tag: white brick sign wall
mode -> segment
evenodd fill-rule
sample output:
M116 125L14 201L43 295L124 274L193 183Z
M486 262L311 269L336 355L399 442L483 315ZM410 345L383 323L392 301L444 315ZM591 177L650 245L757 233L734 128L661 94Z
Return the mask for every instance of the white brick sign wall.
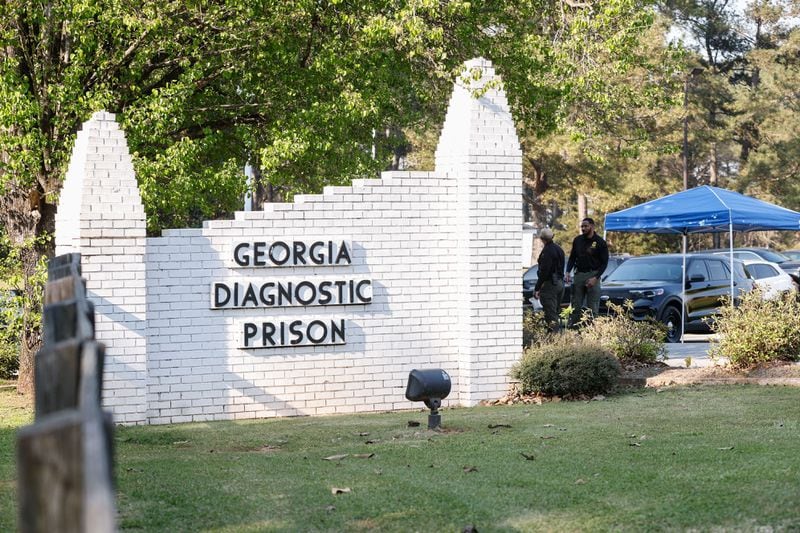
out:
M379 180L354 180L352 187L326 187L322 195L300 195L290 204L266 204L263 211L238 212L233 220L207 221L201 229L166 230L160 238L145 238L144 214L124 135L110 113L95 113L79 133L59 205L56 230L56 253L81 252L89 293L96 306L98 340L107 344L104 402L120 423L139 424L409 409L403 394L410 369L437 367L449 371L454 387L446 404L470 405L505 393L509 369L521 353L520 259L521 225L521 151L507 103L499 83L477 99L461 82L456 83L436 155L435 172L385 172ZM496 77L489 61L476 58L466 68L483 70L478 85Z

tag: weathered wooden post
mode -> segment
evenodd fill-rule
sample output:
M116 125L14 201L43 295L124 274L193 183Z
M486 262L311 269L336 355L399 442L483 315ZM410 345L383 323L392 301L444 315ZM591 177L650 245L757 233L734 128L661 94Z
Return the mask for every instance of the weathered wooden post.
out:
M35 423L20 430L17 441L19 530L23 532L103 532L115 530L115 506L112 473L112 423L110 415L100 408L104 346L94 341L94 309L86 297L85 282L81 277L80 254L66 254L53 259L49 266L43 315L43 347L37 354L35 361Z

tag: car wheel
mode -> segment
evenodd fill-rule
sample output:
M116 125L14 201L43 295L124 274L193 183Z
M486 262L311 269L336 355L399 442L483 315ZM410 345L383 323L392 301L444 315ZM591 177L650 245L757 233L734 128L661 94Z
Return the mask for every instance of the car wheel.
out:
M671 306L667 308L662 317L662 323L667 327L666 342L671 343L676 343L681 341L681 328L682 328L680 311L676 308Z

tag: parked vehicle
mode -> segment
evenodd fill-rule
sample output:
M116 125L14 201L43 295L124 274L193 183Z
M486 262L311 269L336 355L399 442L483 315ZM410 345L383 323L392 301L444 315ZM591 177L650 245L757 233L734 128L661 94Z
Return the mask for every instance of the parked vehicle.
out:
M719 307L731 291L731 271L727 260L719 255L707 254L692 254L686 256L686 276L682 285L683 259L682 254L669 254L634 257L621 264L603 283L601 295L601 313L608 313L608 303L623 305L627 299L633 302L632 317L637 320L652 318L667 325L667 342L679 342L681 337L681 315L685 313L685 332L709 332L709 323L718 313ZM752 290L755 282L749 278L742 261L734 260L734 301L744 292ZM684 285L686 300L685 305L680 304Z
M745 247L741 248L733 248L733 254L734 258L744 260L751 259L755 260L759 259L768 261L779 265L781 269L788 273L792 277L795 282L800 283L800 260L793 260L782 253L767 248L751 247ZM730 254L730 250L723 248L718 249L708 250L702 253L711 253L725 255Z
M523 305L533 305L534 309L541 308L538 301L532 299L536 282L538 278L538 265L533 265L524 272L523 277ZM610 256L607 268L603 275L603 279L606 279L610 273L614 271L620 264L630 257L629 255L615 255ZM564 297L562 301L562 307L566 307L570 304L571 298L571 283L565 283Z
M786 256L793 261L800 261L800 250L786 250L781 252L782 254Z
M776 264L762 260L744 260L745 267L747 271L753 279L757 287L762 290L763 299L774 299L785 293L797 291L797 285L789 274L784 271Z

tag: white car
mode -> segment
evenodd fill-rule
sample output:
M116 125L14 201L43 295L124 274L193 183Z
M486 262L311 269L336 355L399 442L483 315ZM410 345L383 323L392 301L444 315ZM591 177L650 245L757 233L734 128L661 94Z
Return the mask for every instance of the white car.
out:
M753 278L757 287L761 289L764 299L774 299L787 292L797 292L797 286L790 275L781 269L777 264L763 260L745 259L743 261L747 270Z

